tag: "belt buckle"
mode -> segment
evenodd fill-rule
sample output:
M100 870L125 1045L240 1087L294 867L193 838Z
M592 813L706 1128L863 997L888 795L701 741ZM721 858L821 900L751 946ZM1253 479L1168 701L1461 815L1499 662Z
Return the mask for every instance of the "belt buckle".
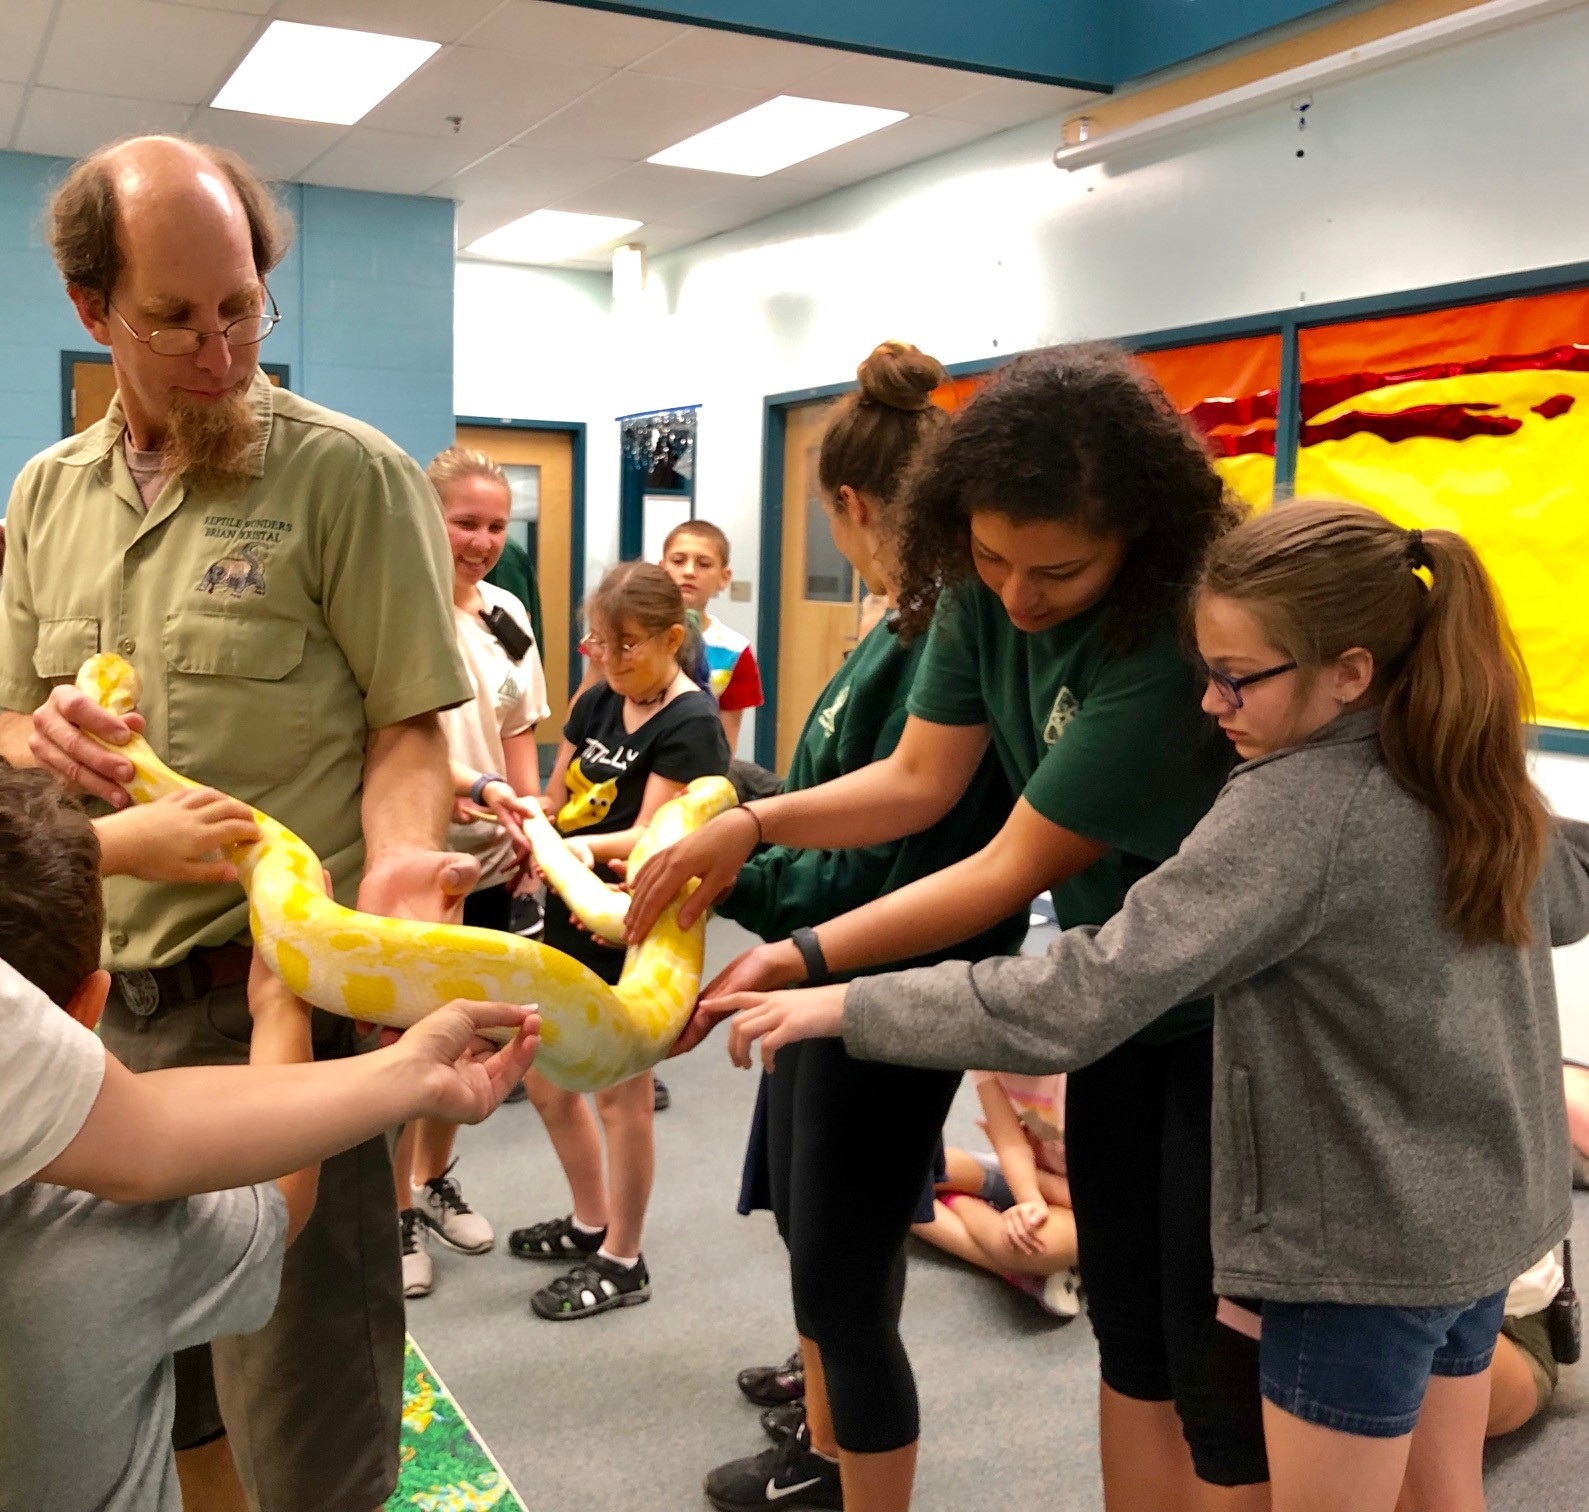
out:
M130 1012L138 1018L147 1019L156 1012L160 1004L160 989L153 972L147 969L137 969L116 974L123 1001Z

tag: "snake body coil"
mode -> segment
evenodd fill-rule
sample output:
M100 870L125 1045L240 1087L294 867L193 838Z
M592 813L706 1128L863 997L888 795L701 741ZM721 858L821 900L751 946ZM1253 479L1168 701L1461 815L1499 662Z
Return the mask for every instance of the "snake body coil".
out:
M268 815L253 811L262 838L230 855L248 898L254 944L281 981L311 1004L334 1014L401 1029L455 997L534 1005L542 1016L537 1068L553 1082L575 1091L597 1090L642 1072L663 1058L684 1026L697 996L703 955L704 921L685 931L677 923L679 895L640 945L630 947L616 988L569 955L516 935L466 926L387 918L346 909L325 893L320 860L306 843ZM621 939L628 899L585 868L543 816L526 825L542 872L583 924L610 941ZM630 860L632 867L737 801L726 778L700 778L658 810ZM124 715L135 706L142 687L137 671L121 657L106 652L83 663L76 686L107 710ZM136 774L127 789L136 801L148 802L197 784L170 769L140 735L112 749L132 762Z

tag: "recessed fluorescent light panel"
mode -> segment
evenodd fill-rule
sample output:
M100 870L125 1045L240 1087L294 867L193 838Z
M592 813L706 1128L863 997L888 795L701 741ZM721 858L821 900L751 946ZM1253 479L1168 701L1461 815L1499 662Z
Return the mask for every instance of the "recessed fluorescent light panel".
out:
M905 118L908 112L781 95L650 157L650 163L756 177L764 176L870 134Z
M465 251L484 258L523 263L551 263L603 249L643 224L637 220L540 209L481 237L466 247Z
M214 99L214 108L348 126L360 120L437 51L438 43L347 29L275 20L269 26Z

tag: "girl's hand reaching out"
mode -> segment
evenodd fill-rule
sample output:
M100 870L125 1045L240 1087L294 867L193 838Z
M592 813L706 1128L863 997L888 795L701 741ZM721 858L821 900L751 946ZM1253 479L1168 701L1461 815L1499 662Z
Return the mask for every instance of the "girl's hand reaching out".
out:
M807 1039L840 1036L842 1029L846 986L835 986L769 993L744 992L702 1001L698 1013L703 1009L719 1018L737 1013L730 1032L729 1055L736 1065L748 1069L751 1065L751 1047L760 1039L763 1067L771 1071L777 1050L786 1044Z

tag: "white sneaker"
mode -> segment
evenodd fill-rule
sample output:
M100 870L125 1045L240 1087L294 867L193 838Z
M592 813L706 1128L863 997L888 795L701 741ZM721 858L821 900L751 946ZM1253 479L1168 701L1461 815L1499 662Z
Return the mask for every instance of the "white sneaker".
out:
M456 1164L456 1159L441 1175L424 1183L416 1192L417 1207L425 1222L445 1244L465 1254L483 1254L494 1246L494 1231L486 1217L473 1211L463 1196L458 1183L450 1174Z
M1056 1316L1071 1318L1077 1316L1080 1310L1080 1280L1078 1272L1073 1268L1066 1268L1047 1277L1043 1286L1040 1302L1045 1309Z
M423 1214L412 1208L400 1213L400 1223L402 1254L402 1275L405 1298L412 1299L428 1295L433 1290L433 1274L432 1261L426 1249L427 1224Z

